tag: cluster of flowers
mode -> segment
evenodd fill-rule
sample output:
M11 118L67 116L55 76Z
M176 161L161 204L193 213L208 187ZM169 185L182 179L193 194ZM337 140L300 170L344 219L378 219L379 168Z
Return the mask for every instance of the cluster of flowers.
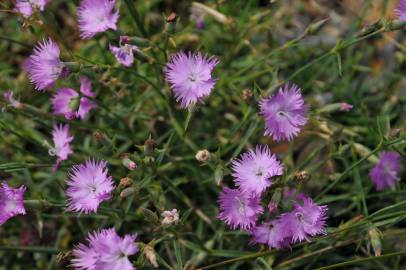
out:
M257 146L256 150L251 150L232 162L232 168L236 189L225 188L220 196L220 212L219 217L234 229L238 228L250 231L256 243L267 243L270 248L281 248L302 240L308 240L310 236L325 233L326 206L317 205L310 198L303 196L291 198L293 206L290 210L271 220L258 223L260 217L264 212L261 202L261 196L272 184L272 177L283 175L283 166L267 146ZM216 79L212 77L212 73L219 61L216 57L209 57L200 53L189 53L179 52L172 57L165 67L164 72L176 99L182 108L190 108L210 94L216 83ZM101 202L109 200L115 187L112 177L108 175L107 162L89 159L85 163L71 167L67 184L68 210L87 214L96 212ZM265 134L273 137L275 141L290 140L299 133L307 121L307 109L298 86L286 84L275 94L259 101L260 112L265 120ZM127 235L122 238L112 229L106 229L98 232L90 233L88 239L89 245L80 244L74 251L73 265L78 269L134 269L127 257L137 252L134 235ZM37 90L42 91L51 88L58 79L70 75L69 64L61 61L59 47L50 38L38 44L24 66ZM115 0L82 0L78 9L78 24L82 38L90 38L99 33L111 29L116 30L119 13L115 9ZM82 75L79 91L67 87L57 90L51 100L55 114L64 116L67 120L82 119L96 106L96 93L92 92L90 80ZM378 190L393 186L399 180L398 173L400 169L399 156L396 152L383 152L379 162L371 171L370 175ZM23 197L26 187L12 188L3 182L0 188L0 225L15 215L26 214ZM70 145L74 138L69 131L69 124L55 125L52 133L54 145L49 147L49 154L57 157L54 169L72 153ZM110 50L122 65L130 67L134 60L134 52L140 50L136 46L130 45L128 37L122 36L119 47L110 45ZM50 0L16 0L16 10L25 17L30 17L37 11L42 11ZM165 224L174 222L179 218L176 210L165 212ZM12 92L6 92L5 97L13 107L19 108L23 105L15 100ZM405 20L406 2L402 0L397 11L401 19ZM270 213L278 207L270 203ZM131 168L137 167L132 163Z
M325 225L327 206L320 206L314 203L310 198L304 196L290 198L293 202L293 209L289 212L284 213L275 219L258 223L260 216L264 213L264 209L261 205L261 198L264 193L272 184L272 178L283 174L283 166L276 156L272 154L267 146L257 146L255 150L250 150L231 162L232 175L237 189L224 188L220 196L220 209L219 218L225 222L233 229L243 229L252 234L254 243L267 244L269 248L283 248L299 241L308 240L310 236L325 233ZM307 109L299 89L296 85L289 86L287 83L278 93L260 101L260 109L266 123L265 135L271 135L275 141L284 140L289 141L298 134L307 121L306 113ZM268 208L270 212L275 212L279 206L271 201Z

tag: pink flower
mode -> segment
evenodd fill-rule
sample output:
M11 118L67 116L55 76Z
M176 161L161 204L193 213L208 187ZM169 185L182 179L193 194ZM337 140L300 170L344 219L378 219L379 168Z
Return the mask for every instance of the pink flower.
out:
M4 98L13 108L18 109L22 107L22 104L17 100L13 97L13 93L10 89L9 91L6 91L3 96L4 96Z
M406 21L406 0L400 0L400 1L398 5L394 10L400 21Z
M289 141L300 132L303 126L307 123L307 119L306 115L308 110L305 104L299 87L293 84L294 85L285 84L275 95L263 99L259 102L261 114L265 120L265 135L270 136L276 141L287 140Z
M283 166L277 159L275 155L270 152L268 146L257 146L255 150L249 150L248 152L241 155L240 159L236 159L232 161L232 174L235 178L234 180L236 184L243 192L252 193L259 195L268 187L271 185L271 177L283 174Z
M137 253L138 251L138 246L134 243L136 239L137 235L126 235L123 237L118 236L115 230L113 228L109 229L104 229L98 232L89 233L88 238L89 245L80 244L73 252L74 258L72 261L72 265L79 270L131 270L135 269L130 261L128 257Z
M369 175L377 190L380 191L384 190L386 188L393 187L400 179L399 175L400 169L400 157L398 153L394 151L390 151L388 152L384 151L381 155L378 164L373 167L370 172Z
M26 189L23 185L18 188L14 189L14 188L8 186L6 182L3 182L0 187L0 225L4 224L7 220L15 216L20 215L25 215L26 211L24 205L24 200L23 196Z
M260 197L255 194L244 193L237 189L224 188L220 196L219 203L220 201L220 214L217 216L233 229L240 228L246 230L250 229L256 222L258 216L263 213L263 209L260 203Z
M58 90L56 94L52 98L52 102L54 114L59 115L63 115L66 119L70 120L75 118L79 118L84 119L89 111L97 106L89 97L95 97L97 94L91 91L91 87L90 80L86 77L81 77L81 85L80 89L81 95L74 90L70 88L62 88Z
M117 26L116 26L119 16L119 12L114 9L116 0L82 0L78 9L78 21L80 33L82 38L87 39L92 37L98 33L103 32L109 29L116 30Z
M117 61L123 65L127 67L129 67L133 64L134 60L134 56L133 52L139 50L138 46L127 44L123 44L118 47L114 46L110 44L109 47L110 50L114 55Z
M67 181L68 189L65 191L68 198L68 210L78 212L88 213L93 212L97 212L100 203L111 198L111 193L114 188L114 184L112 180L112 177L107 175L108 171L106 161L99 161L89 160L82 164L73 166L69 174L69 178Z
M180 102L182 107L188 107L193 105L200 101L205 97L208 96L214 87L216 80L212 76L212 72L214 68L220 61L215 57L211 57L209 58L199 53L194 54L190 53L179 52L173 56L167 64L165 70L166 78L170 85L175 95L177 101Z
M55 124L52 134L53 138L54 148L50 149L49 151L51 156L55 155L57 156L57 160L54 166L54 170L56 170L61 161L66 160L68 157L72 152L71 147L70 149L70 144L73 139L73 136L70 136L69 131L69 126L67 123L66 125L62 125L56 126Z
M45 7L45 5L51 1L52 0L17 0L16 3L15 10L25 17L30 17L36 10L43 11Z
M44 90L48 88L52 87L55 82L59 77L63 76L66 71L65 65L61 62L60 57L60 51L58 45L50 39L48 39L37 45L34 49L33 53L26 61L24 65L25 70L27 71L31 82L34 84L37 90Z
M347 112L351 110L353 107L354 106L350 104L343 102L345 103L341 103L341 107L340 110L343 111Z

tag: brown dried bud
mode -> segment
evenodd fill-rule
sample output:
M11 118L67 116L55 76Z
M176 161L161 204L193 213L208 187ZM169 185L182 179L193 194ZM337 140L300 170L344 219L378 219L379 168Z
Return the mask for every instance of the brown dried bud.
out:
M150 137L144 142L144 151L145 155L151 155L153 152L156 145L156 144L155 140Z
M210 158L210 152L206 149L202 149L204 150L200 150L196 153L195 157L197 161L198 160L200 162L205 162L209 160Z
M402 130L398 128L396 129L391 129L389 135L390 139L395 139L399 137L401 131Z
M133 183L132 179L127 177L120 179L120 182L118 187L120 188L118 189L123 189L132 185Z
M102 133L99 131L95 131L93 134L93 136L96 141L100 141L103 140L104 136L103 133Z
M177 18L177 14L175 12L171 12L171 14L166 18L166 22L170 23L175 22Z
M244 89L242 92L242 94L243 100L248 101L253 97L253 92L249 89Z
M157 260L155 251L153 247L149 245L146 245L143 250L146 258L150 263L152 265L155 267L157 267L159 266Z
M136 193L137 191L135 187L129 187L125 189L120 193L120 197L122 198L125 198Z
M306 181L310 180L311 176L310 175L307 171L303 170L303 171L296 172L294 176L295 179L302 182L302 181Z

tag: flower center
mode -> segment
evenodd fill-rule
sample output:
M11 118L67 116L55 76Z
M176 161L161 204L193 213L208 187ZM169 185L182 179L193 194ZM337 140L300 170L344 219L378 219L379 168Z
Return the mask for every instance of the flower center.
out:
M196 74L192 72L189 76L188 79L189 81L194 83L195 82L197 81L197 75Z
M240 214L245 214L246 207L245 202L243 202L240 198L236 197L236 200L238 204L238 210Z
M287 113L283 111L279 111L277 112L278 116L285 116L283 117L287 116Z
M256 176L261 177L264 175L262 168L258 168L255 173Z
M15 210L17 206L16 201L11 199L12 200L7 201L7 202L5 206L5 211L7 212L11 212Z

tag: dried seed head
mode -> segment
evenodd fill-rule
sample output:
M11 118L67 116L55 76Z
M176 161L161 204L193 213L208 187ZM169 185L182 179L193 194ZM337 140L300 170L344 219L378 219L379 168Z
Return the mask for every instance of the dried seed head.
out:
M159 266L157 260L155 251L153 247L149 245L146 245L144 248L144 253L146 258L149 262L149 263L155 267L157 267Z
M103 140L104 136L103 133L102 133L99 131L95 131L93 134L94 139L99 142L99 141Z
M151 155L153 152L155 148L156 144L155 140L150 137L144 142L144 151L145 155Z
M306 181L310 180L311 176L310 175L307 171L303 170L303 171L296 172L294 176L295 179L302 182L302 181Z
M125 198L136 193L137 191L135 187L129 187L125 189L120 193L120 197L122 198Z
M390 139L395 139L399 137L401 130L402 129L397 128L395 129L391 129L389 135Z
M120 188L118 189L123 189L132 185L133 183L132 179L127 177L120 179L120 182L118 187Z
M209 160L210 158L210 152L206 149L202 149L204 150L200 150L196 153L195 157L197 161L198 160L200 162L205 162Z
M242 92L242 96L245 101L247 101L251 100L251 99L253 96L253 92L249 89L244 89Z

